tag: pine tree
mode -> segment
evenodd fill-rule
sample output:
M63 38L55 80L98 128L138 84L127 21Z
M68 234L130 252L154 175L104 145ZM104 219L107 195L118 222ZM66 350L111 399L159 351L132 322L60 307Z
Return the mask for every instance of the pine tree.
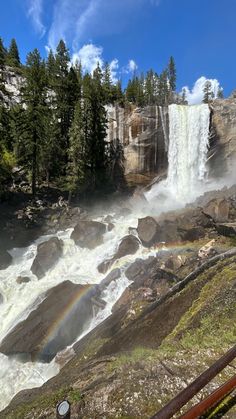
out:
M223 88L221 87L219 87L217 93L217 98L219 99L223 99L224 97Z
M7 65L14 67L20 67L20 58L18 49L17 44L15 39L13 38L11 41L9 49L7 53L6 60Z
M182 105L186 105L188 104L186 90L184 87L182 90L181 101L180 101Z
M204 94L203 99L203 103L208 103L212 100L214 99L214 94L212 90L212 85L210 80L206 80L205 85L204 83L203 94Z
M173 56L171 56L169 61L168 68L168 77L171 91L174 92L175 92L176 88L176 69L175 62Z
M46 96L46 72L45 65L40 56L39 52L36 48L34 51L28 54L25 71L25 75L26 81L25 85L22 89L22 93L23 101L26 105L25 109L22 113L24 120L21 131L20 139L24 141L25 158L25 163L28 167L30 169L32 193L35 197L38 177L40 170L40 162L42 165L42 152L45 139L45 115L47 115Z
M54 87L54 83L56 75L56 61L52 50L50 49L46 62L46 66L47 74L48 79L49 87L53 88Z
M69 65L70 59L69 52L63 40L61 40L58 45L55 56L55 75L53 85L53 89L56 95L55 102L56 114L60 129L60 134L58 139L60 146L58 149L60 149L60 155L56 157L61 161L61 170L63 176L65 173L67 162L67 153L69 145L69 131L73 118L73 114L72 109L75 103L74 96L74 92L77 91L77 80L72 74L69 70ZM76 85L76 86L73 86L72 77Z
M164 70L160 75L158 82L158 97L157 99L158 105L164 106L168 105L169 101L169 90L168 71L166 70Z
M110 65L107 63L105 63L103 75L103 83L104 95L104 99L106 104L109 104L113 102L113 96L112 83L111 76Z
M0 194L2 193L7 185L11 179L11 171L15 163L15 160L13 150L13 146L11 141L10 128L10 116L8 111L5 106L1 105L0 108Z
M70 203L72 194L75 194L83 185L85 181L86 171L86 161L89 156L87 156L85 138L85 131L83 103L80 98L77 102L75 110L74 117L72 125L70 129L69 138L69 156L68 160L67 173L67 181L69 193L69 198L68 200Z
M7 51L3 43L2 38L0 38L0 69L1 71L4 67L6 63L6 62Z
M147 105L151 105L155 104L155 79L154 72L151 68L147 73L146 75L145 84L145 104Z

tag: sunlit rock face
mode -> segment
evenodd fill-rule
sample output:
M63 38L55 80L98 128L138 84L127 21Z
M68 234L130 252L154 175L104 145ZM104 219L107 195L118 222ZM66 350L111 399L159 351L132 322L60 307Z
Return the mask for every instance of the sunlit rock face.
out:
M236 179L236 171L235 167L236 157L236 93L235 91L229 99L215 100L212 106L211 136L211 147L215 152L214 156L212 157L210 166L212 169L212 174L220 178L225 173L231 173Z
M127 181L139 184L145 183L158 174L166 171L167 167L168 133L168 108L163 108L156 106L148 106L144 108L135 108L131 106L125 109L111 106L107 108L108 116L108 122L107 139L115 144L119 141L124 153L124 173Z

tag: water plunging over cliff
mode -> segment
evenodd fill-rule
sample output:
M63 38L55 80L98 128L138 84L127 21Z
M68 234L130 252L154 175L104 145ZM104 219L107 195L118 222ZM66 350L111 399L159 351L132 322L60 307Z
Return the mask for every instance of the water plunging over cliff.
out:
M180 203L189 202L195 198L207 177L207 166L206 166L209 141L209 125L210 111L208 105L204 104L191 106L183 106L174 104L169 106L169 136L168 159L168 174L167 179L159 184L155 185L147 195L149 199L152 199L161 193Z
M209 122L210 110L207 104L189 106L169 105L169 141L168 160L169 164L168 169L168 184L175 192L178 197L187 197L198 185L198 183L204 181L207 171L206 164L208 147L209 131Z

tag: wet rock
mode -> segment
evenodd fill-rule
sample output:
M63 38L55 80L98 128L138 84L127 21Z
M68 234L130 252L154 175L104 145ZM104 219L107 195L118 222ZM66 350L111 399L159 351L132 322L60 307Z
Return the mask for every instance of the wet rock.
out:
M160 227L156 220L152 217L148 216L146 217L138 220L138 225L137 230L139 238L144 246L149 247L153 245L158 239L158 234L160 231Z
M115 261L125 256L135 254L139 248L140 243L137 237L136 237L132 235L128 235L123 238L122 239L120 243L116 252L113 257L109 259L104 261L100 264L99 264L97 268L100 273L106 273L110 268Z
M106 260L100 263L97 267L98 272L104 274L110 269L113 263L113 260L111 259L107 260Z
M30 278L26 276L18 276L16 280L17 283L19 284L26 283L30 282Z
M115 225L112 223L108 223L108 226L107 227L108 231L112 231L114 229Z
M221 224L217 224L216 228L219 234L220 234L227 237L236 237L236 223L225 223Z
M139 242L138 238L132 235L128 235L123 238L122 239L120 243L117 251L114 256L114 260L115 258L116 260L127 255L131 255L136 253L139 248L139 246L140 242Z
M84 329L92 318L94 313L93 309L98 291L95 287L88 285L77 285L69 281L65 281L47 291L42 302L38 304L36 309L31 312L27 318L16 325L3 340L0 345L0 352L9 355L18 354L24 355L26 359L40 359L45 361L49 361L59 352L71 344Z
M6 269L11 265L12 261L12 256L5 250L1 250L0 248L0 270L2 270Z
M120 278L121 274L121 270L119 268L115 268L117 269L112 270L100 283L98 286L101 292L102 291L108 287L111 282L116 280Z
M47 241L42 243L38 245L37 249L37 253L32 265L31 268L32 273L36 275L39 280L46 274L48 270L52 268L62 255L63 249L63 241L58 239L57 237L53 237Z
M71 235L71 239L73 239L78 246L83 247L90 249L92 249L103 243L103 235L105 234L106 230L106 225L102 223L96 221L86 220L81 220L83 221L79 221Z

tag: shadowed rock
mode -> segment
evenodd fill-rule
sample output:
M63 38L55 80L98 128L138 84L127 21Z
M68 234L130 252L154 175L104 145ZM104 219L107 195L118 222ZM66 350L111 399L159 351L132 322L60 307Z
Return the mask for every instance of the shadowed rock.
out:
M48 270L52 268L62 255L63 247L63 241L58 239L57 237L54 237L49 240L38 245L37 250L37 254L35 258L31 267L32 273L36 275L39 280L45 275Z
M216 226L218 233L227 237L236 237L236 223L225 223L223 224L219 224Z
M4 270L5 269L9 267L7 266L10 266L12 262L12 257L8 252L4 250L0 250L0 270Z
M96 221L86 220L82 220L84 221L79 221L77 225L75 227L71 235L71 237L78 246L85 248L92 249L103 243L103 236L106 231L106 225L102 223Z

